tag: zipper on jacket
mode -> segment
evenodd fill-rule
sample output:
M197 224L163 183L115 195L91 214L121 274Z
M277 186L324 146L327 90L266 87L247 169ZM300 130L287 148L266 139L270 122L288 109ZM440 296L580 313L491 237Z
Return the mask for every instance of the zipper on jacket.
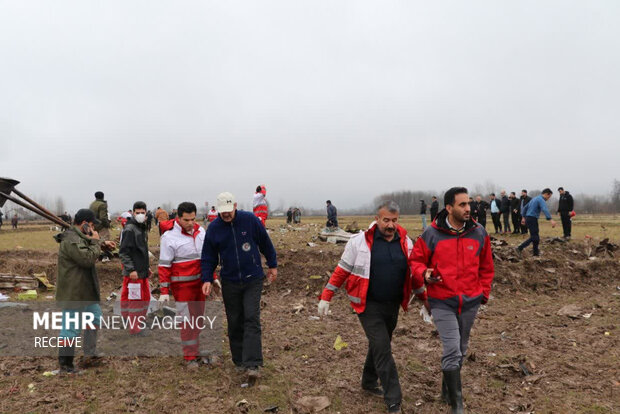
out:
M233 235L234 245L234 247L236 255L238 267L239 281L242 282L241 268L240 264L240 260L238 252L237 241L233 223L231 220L231 227Z

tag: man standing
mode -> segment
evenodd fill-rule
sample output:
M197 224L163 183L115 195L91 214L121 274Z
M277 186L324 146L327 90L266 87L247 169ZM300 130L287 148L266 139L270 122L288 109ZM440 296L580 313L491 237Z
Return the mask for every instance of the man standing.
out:
M444 198L445 209L439 213L435 223L426 230L416 242L412 256L412 268L414 279L419 283L425 280L428 290L428 300L433 318L443 345L443 352L441 363L443 373L442 398L452 406L452 413L463 413L463 404L461 380L461 369L468 346L469 338L479 306L489 300L494 271L490 239L483 227L471 219L467 191L465 187L453 187L446 192Z
M330 200L327 200L326 203L327 218L326 227L330 228L335 227L333 228L338 228L337 212L337 208L332 204Z
M422 228L425 229L427 225L426 215L427 205L424 200L420 200L420 213L422 224Z
M150 233L152 227L153 217L154 219L153 214L149 209L146 214L146 227L147 233Z
M571 214L574 209L574 203L572 195L567 191L564 190L563 187L559 187L558 189L560 196L558 207L558 212L561 218L562 225L564 238L568 240L571 238L571 229L572 225L571 220Z
M18 228L18 224L19 220L17 213L15 213L11 220L12 229L14 229L14 230Z
M129 323L130 334L144 336L149 332L141 330L138 319L146 316L151 297L148 277L150 276L148 242L146 220L146 204L140 200L133 204L132 216L127 221L122 232L119 251L119 256L121 261L123 281L121 293L121 314Z
M218 195L217 202L218 218L209 225L203 246L201 259L202 291L205 296L210 295L213 274L218 264L221 264L220 273L222 292L228 324L228 334L231 353L233 362L237 368L246 370L249 384L253 384L259 377L259 367L263 365L260 313L260 300L265 276L261 263L260 252L265 256L268 268L267 278L270 283L277 278L277 261L275 249L262 222L252 213L237 210L235 198L231 193L225 192Z
M510 201L510 213L512 221L513 229L512 234L520 234L520 222L521 218L520 211L520 199L517 198L515 192L511 192L509 197Z
M158 225L162 222L169 220L169 216L166 210L162 209L161 207L157 207L156 211L155 212L155 224Z
M523 211L525 206L531 201L531 197L528 196L528 194L527 190L523 189L521 193L520 202L520 209L519 211L521 219L520 220L520 226L521 234L527 234L528 230L526 225L522 224L521 223L521 222L523 218Z
M508 233L511 231L510 224L510 210L511 204L509 199L506 194L506 190L501 190L501 198L500 209L501 215L503 219L503 233Z
M95 225L95 229L103 240L110 240L110 231L111 221L109 220L108 209L107 201L104 200L104 193L98 190L95 194L95 200L91 203L89 208L94 214L99 223Z
M477 222L481 224L483 228L486 228L486 225L487 211L490 207L489 203L485 202L487 201L482 200L482 198L480 195L476 196L477 216L472 216Z
M66 318L81 320L80 313L89 313L94 316L93 325L99 327L102 314L100 303L100 296L99 283L95 265L101 253L101 249L115 249L115 243L108 241L101 241L98 232L93 228L98 224L94 213L89 209L81 209L75 214L74 225L55 237L56 241L60 243L58 258L58 272L55 298L63 313L63 328L59 336L59 342L67 346L59 346L59 359L60 371L64 373L75 373L74 363L75 349L74 341L70 346L65 344L65 340L81 336L81 326L69 322L65 325ZM84 358L80 365L85 368L98 362L96 352L97 330L85 329L83 337Z
M200 331L196 325L197 318L204 315L205 307L205 296L202 291L201 284L200 258L205 237L205 230L196 221L196 204L189 202L184 202L178 205L177 211L178 217L174 221L172 229L164 232L160 241L160 254L158 270L160 285L160 292L159 303L165 303L169 301L169 294L171 290L176 302L177 316L187 318L195 323L183 327L180 332L184 358L188 368L197 368L199 364L199 339Z
M356 234L349 240L339 263L322 293L318 307L319 315L327 316L330 302L335 292L346 282L348 296L368 339L368 351L362 374L361 387L369 393L384 398L389 413L400 413L402 395L396 366L392 355L391 344L392 334L397 324L400 305L406 312L412 289L427 306L426 295L422 279L413 285L408 261L413 248L413 244L405 229L398 224L399 207L394 201L386 201L378 207L375 222L367 231Z
M255 216L259 218L264 227L266 225L266 221L268 217L268 204L266 198L266 189L264 185L258 185L256 189L255 193L253 197L253 212Z
M435 217L436 217L439 210L439 206L438 201L436 196L432 196L432 201L430 209L431 221L432 223L435 219Z
M530 233L530 237L517 247L518 254L519 253L530 244L533 244L533 256L540 256L539 247L539 243L540 239L539 234L539 228L538 221L541 211L545 214L547 220L550 220L552 227L555 227L556 223L553 219L546 205L546 201L551 197L552 191L548 188L543 190L542 194L532 199L524 208L522 214L522 224L526 225Z
M490 208L492 219L496 234L501 233L502 229L500 218L500 202L496 198L495 194L491 192L490 197Z

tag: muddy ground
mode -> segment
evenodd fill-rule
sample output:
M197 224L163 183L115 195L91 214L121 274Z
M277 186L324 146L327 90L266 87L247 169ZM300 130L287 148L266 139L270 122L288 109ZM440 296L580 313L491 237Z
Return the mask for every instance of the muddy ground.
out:
M298 402L303 396L327 396L331 405L322 412L361 413L384 413L384 403L360 393L359 382L367 345L362 329L343 294L337 294L332 303L332 315L324 320L315 320L317 297L339 259L344 247L316 240L317 226L306 226L300 231L273 226L272 236L279 255L279 279L264 290L262 318L265 367L259 385L241 389L242 377L234 371L223 337L223 365L192 371L185 370L180 358L105 358L105 365L72 377L44 376L44 372L57 368L52 358L0 358L0 412L198 412L221 413L260 412L277 406L280 412L303 412ZM517 241L508 237L509 247L496 242L496 276L491 300L480 312L472 334L469 356L463 368L465 404L470 413L620 413L620 251L615 258L604 252L588 258L584 242L544 242L542 258L515 258L510 247ZM404 394L403 411L407 413L444 413L447 408L438 401L441 378L440 365L441 345L434 327L423 323L418 312L421 304L416 303L408 314L401 313L392 345ZM44 271L55 281L56 253L23 250L0 252L0 272L34 273ZM98 265L103 297L120 285L118 259ZM349 345L338 352L332 347L338 334Z

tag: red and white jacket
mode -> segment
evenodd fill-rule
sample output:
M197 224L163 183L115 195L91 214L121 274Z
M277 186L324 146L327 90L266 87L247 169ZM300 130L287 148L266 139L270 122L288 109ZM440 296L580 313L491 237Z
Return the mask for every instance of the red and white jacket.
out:
M263 215L266 218L268 215L268 207L267 202L265 198L265 194L261 192L256 192L253 197L253 213L257 216Z
M169 294L170 283L179 283L195 281L201 279L201 270L200 261L205 235L205 230L199 225L195 223L193 234L186 233L175 219L173 228L165 232L162 236L160 242L160 255L158 269L161 292L161 294ZM184 300L181 298L175 298L178 300Z
M322 293L320 299L330 301L337 290L346 282L346 291L352 307L358 314L364 312L369 283L372 245L377 226L375 223L369 230L355 235L347 242L343 255ZM423 282L414 280L409 265L404 285L403 299L401 303L403 310L407 311L408 305L412 292L422 300L426 300L426 294ZM408 260L413 249L413 243L404 228L398 225L397 230L400 236L401 247Z
M218 216L218 215L217 211L211 210L209 210L207 217L207 221L210 222L214 221Z

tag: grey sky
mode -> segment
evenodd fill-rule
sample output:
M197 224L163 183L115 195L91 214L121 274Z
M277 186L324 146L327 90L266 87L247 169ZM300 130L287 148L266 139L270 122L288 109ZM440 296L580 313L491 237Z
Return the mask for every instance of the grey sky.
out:
M104 190L112 211L129 208L135 199L144 199L151 207L164 202L213 201L219 191L228 190L249 206L255 185L265 183L272 206L291 203L320 208L328 197L341 209L368 203L375 195L392 190L436 190L491 181L510 190L563 186L575 193L607 193L614 178L620 178L620 116L620 4L616 1L306 1L95 1L53 1L0 1L0 174L23 181L19 188L31 196L63 197L71 210L89 204L95 190Z

